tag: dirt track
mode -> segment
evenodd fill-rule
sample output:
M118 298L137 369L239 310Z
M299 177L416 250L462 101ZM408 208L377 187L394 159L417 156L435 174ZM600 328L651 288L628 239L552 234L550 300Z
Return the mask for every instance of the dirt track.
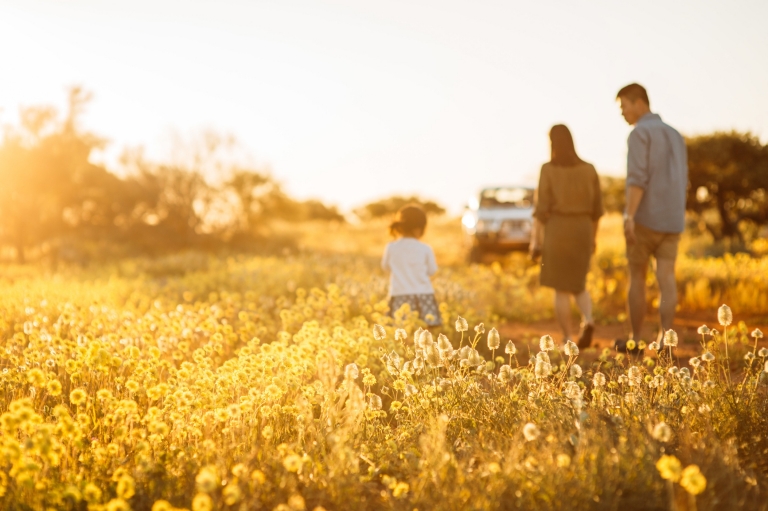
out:
M498 328L504 344L506 339L510 339L516 342L520 355L527 355L526 342L530 347L531 354L539 351L538 341L541 336L548 334L554 338L557 345L561 345L563 341L558 324L553 320L531 323L505 323ZM712 328L722 329L718 323L716 317L708 318L702 315L690 317L679 317L675 319L674 329L678 334L680 340L679 345L675 352L676 356L687 363L688 358L701 354L701 337L697 332L698 327L705 324ZM591 349L583 350L585 355L596 354L604 348L613 349L615 339L620 338L627 339L628 324L596 325ZM658 321L657 317L648 316L644 325L644 339L648 342L655 340L655 335L658 330ZM745 319L750 332L756 328L768 333L768 325L762 324L754 324ZM573 321L574 337L578 336L578 324ZM768 342L764 339L758 346L768 346ZM525 358L518 358L522 362Z

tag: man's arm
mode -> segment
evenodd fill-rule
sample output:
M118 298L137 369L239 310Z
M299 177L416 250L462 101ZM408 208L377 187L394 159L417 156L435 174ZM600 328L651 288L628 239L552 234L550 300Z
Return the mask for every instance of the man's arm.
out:
M628 242L633 243L635 242L635 227L634 218L644 194L644 189L640 187L630 185L628 188L627 201L624 226L625 234Z
M628 141L627 180L627 199L624 228L628 243L635 243L635 226L634 219L650 179L648 152L650 141L647 133L636 128L630 133Z

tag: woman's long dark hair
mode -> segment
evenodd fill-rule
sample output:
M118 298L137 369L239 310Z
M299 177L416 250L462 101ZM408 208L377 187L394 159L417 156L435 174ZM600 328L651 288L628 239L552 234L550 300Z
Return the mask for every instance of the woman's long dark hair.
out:
M570 131L565 125L559 124L552 127L549 133L551 144L551 163L555 165L564 166L574 166L583 162L576 153L572 136Z

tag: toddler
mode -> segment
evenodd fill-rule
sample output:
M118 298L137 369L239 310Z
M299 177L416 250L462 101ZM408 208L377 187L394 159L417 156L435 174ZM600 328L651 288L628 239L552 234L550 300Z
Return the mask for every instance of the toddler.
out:
M424 235L427 221L425 212L419 206L409 205L400 209L390 227L390 234L397 239L386 246L382 260L382 268L390 273L389 297L390 314L393 315L403 304L408 303L411 309L418 312L420 317L429 327L441 326L441 319L430 278L438 270L432 247L418 240Z

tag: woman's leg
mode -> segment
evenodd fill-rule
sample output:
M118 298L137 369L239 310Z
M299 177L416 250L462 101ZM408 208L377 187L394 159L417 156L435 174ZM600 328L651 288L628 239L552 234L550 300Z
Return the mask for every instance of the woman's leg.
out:
M555 307L554 305L556 319L564 335L564 341L570 340L570 301L571 294L567 292L556 290L555 293Z
M588 291L585 290L575 296L575 301L581 313L582 317L582 321L585 326L593 324L592 307L592 302L591 297Z
M582 316L582 326L580 335L577 343L580 349L584 349L590 346L591 344L594 332L594 322L592 314L592 301L588 291L585 290L575 296L575 300Z

